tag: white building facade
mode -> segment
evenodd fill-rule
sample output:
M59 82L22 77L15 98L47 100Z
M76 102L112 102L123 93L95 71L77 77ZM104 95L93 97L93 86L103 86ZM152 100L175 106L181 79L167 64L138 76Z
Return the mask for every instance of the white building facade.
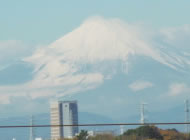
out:
M52 102L50 105L50 109L51 125L78 125L78 108L77 101L55 101L57 102ZM73 138L78 132L78 126L66 126L64 127L51 127L51 138L52 140L56 140L60 138Z

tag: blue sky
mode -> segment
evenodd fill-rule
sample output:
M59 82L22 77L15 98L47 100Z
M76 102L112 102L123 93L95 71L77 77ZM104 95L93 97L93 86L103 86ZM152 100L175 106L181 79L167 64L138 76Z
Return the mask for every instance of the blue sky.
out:
M71 0L67 1L63 0L57 0L53 1L49 0L35 0L31 1L19 0L15 1L5 0L7 1L0 0L0 18L1 16L0 29L1 33L0 36L1 40L22 40L31 43L48 43L69 32L73 29L80 25L83 21L89 17L93 16L98 15L106 17L115 17L120 18L128 22L136 23L137 22L144 23L151 26L156 28L163 27L179 26L184 24L188 24L190 20L188 17L189 9L190 2L186 0L161 0L157 1L147 0L116 0L85 0L77 1Z
M145 100L157 104L153 105L158 111L168 109L176 106L182 103L184 99L189 97L188 93L190 90L189 80L190 58L189 40L190 34L190 19L188 17L190 1L184 0L160 0L158 1L148 0L82 0L78 1L68 0L35 0L31 1L21 0L14 1L6 0L7 1L0 0L0 96L1 106L0 111L10 115L13 110L16 115L31 113L49 112L47 107L50 100L56 98L66 98L77 99L81 102L80 106L82 111L88 111L120 118L128 116L116 108L128 108L131 112L135 110L140 102ZM162 103L169 103L168 108L158 105ZM108 95L111 102L105 100ZM114 114L110 107L118 113ZM45 102L39 108L40 102ZM102 106L104 106L102 111L98 110ZM99 106L95 106L97 100ZM91 104L92 97L94 99Z

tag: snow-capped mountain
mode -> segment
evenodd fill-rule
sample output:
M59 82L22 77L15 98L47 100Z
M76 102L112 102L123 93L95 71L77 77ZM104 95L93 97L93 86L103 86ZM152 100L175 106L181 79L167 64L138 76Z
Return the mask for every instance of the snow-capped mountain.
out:
M190 32L190 26L187 25L183 27L167 29L163 29L158 31L154 31L144 27L143 25L127 23L119 19L107 19L100 17L94 17L86 20L77 28L47 46L38 48L32 55L23 59L24 63L21 64L25 70L29 64L31 69L25 71L31 79L21 80L20 84L1 86L0 91L2 92L0 100L9 107L16 103L20 107L29 102L32 104L24 106L24 110L31 110L38 112L43 110L48 111L48 102L52 99L78 99L81 111L88 111L110 116L117 119L132 115L139 112L139 104L147 101L149 110L159 111L168 109L183 103L184 99L188 98L188 93L190 90L189 84L190 56L189 42ZM4 73L12 67L7 67L3 69ZM39 111L34 109L40 105ZM14 110L19 110L17 106ZM2 71L1 69L0 76Z

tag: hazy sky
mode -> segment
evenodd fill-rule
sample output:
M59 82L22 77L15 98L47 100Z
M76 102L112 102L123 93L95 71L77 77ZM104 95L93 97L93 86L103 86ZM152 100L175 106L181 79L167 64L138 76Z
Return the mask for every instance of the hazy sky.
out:
M190 25L189 10L190 0L34 0L30 1L22 0L0 0L0 104L0 112L10 115L13 110L16 116L20 114L47 112L49 108L49 100L53 98L60 98L71 95L80 101L80 109L83 111L88 111L112 116L117 118L129 115L130 114L123 114L122 108L136 112L135 109L141 101L147 101L155 104L151 106L160 110L166 110L165 106L159 104L169 103L168 108L182 104L184 99L189 97L190 87L189 83L190 57ZM113 114L114 109L117 113Z
M188 18L189 9L190 1L186 0L139 0L78 0L80 1L72 0L53 0L34 0L30 1L22 0L18 0L14 1L10 0L0 0L0 29L1 33L0 36L1 40L20 40L28 42L33 44L40 43L48 43L69 32L70 32L79 25L86 19L92 16L99 15L105 17L116 17L131 23L143 23L157 28L164 27L172 27L187 24L190 22L190 18Z

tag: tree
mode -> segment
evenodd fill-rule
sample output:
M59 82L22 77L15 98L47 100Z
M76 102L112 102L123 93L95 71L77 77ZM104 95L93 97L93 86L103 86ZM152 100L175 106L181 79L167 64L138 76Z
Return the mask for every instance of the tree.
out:
M163 140L163 137L160 133L158 128L154 126L150 126L146 125L147 126L142 126L135 129L130 129L123 134L127 136L131 136L133 135L142 137L147 138L162 140Z
M89 140L117 140L117 138L110 134L98 134L98 135L90 137L89 136Z
M77 137L78 140L87 140L88 136L88 132L85 130L81 130L81 131Z

